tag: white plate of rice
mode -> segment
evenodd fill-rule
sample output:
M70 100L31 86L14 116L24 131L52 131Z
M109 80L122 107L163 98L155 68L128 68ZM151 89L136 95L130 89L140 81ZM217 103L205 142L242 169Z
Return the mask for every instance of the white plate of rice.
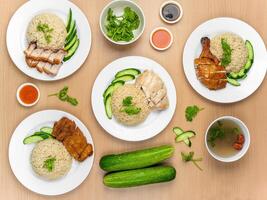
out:
M89 131L83 123L79 119L72 115L68 113L62 111L56 110L43 110L35 113L29 116L20 123L15 130L11 138L9 146L9 160L11 168L14 174L20 183L30 190L36 193L44 195L58 195L66 193L71 191L80 185L86 178L88 176L93 164L94 158L94 154L82 162L79 162L72 159L72 162L70 170L66 169L64 170L69 172L60 178L59 179L51 180L46 179L38 175L34 172L33 167L31 163L32 159L32 153L33 149L38 150L34 147L37 147L35 143L31 144L23 145L23 139L28 136L37 131L42 127L47 126L52 127L55 121L59 120L64 116L74 121L86 137L88 143L92 144L95 152L95 150L92 137ZM44 145L41 146L44 148Z
M91 46L91 31L90 26L86 17L83 13L75 4L70 1L66 0L31 0L22 5L14 14L10 20L7 30L6 37L6 42L8 51L11 58L13 62L16 66L20 70L27 75L35 79L46 81L53 81L62 79L67 77L71 75L80 68L85 61L89 53ZM30 22L34 17L40 14L50 13L55 15L62 19L65 24L67 19L68 13L70 8L72 9L73 19L76 19L77 34L80 40L79 46L77 50L71 59L66 62L64 62L56 76L50 76L44 73L40 73L34 68L28 67L25 61L25 56L23 52L28 46L27 38L26 37L27 33L27 29Z
M93 86L91 98L91 101L94 114L97 120L102 127L106 131L113 136L119 139L127 141L141 141L149 139L157 135L167 127L173 116L175 111L176 105L176 89L171 77L167 71L158 63L148 58L139 56L129 56L127 57L123 57L116 60L107 65L99 74L96 79ZM169 106L166 110L156 111L151 112L146 119L142 123L135 125L130 126L124 125L118 122L113 116L111 120L106 116L105 109L103 101L103 94L106 89L114 78L114 77L117 72L127 68L134 68L138 69L142 72L145 70L151 70L157 74L161 78L164 83L166 87L169 101Z
M242 21L237 19L231 18L216 18L207 21L198 26L191 34L188 39L185 45L183 55L183 64L184 72L188 81L195 91L205 98L215 102L222 103L231 103L240 101L246 98L255 92L260 85L263 81L266 73L267 65L267 59L266 48L264 42L261 37L253 27ZM227 34L229 37L229 34L236 38L236 43L239 43L238 36L244 40L248 40L252 43L254 50L254 62L252 66L245 79L240 80L241 86L238 87L227 84L224 89L216 90L210 90L203 85L197 78L195 71L194 64L194 59L199 57L202 50L200 39L203 37L209 37L211 40L217 36L217 37L222 34ZM239 66L242 61L242 56L236 55L239 59L234 60L234 65L229 67L233 69ZM218 57L221 53L220 52L211 52L217 54ZM220 41L220 37L214 41Z

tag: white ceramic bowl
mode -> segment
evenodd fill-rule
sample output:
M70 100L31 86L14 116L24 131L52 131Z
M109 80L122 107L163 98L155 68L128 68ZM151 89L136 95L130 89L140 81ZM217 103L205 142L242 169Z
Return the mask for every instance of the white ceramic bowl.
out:
M141 36L144 31L145 25L145 17L143 12L141 8L134 2L130 0L113 0L104 7L100 15L100 28L102 33L106 39L115 44L120 45L125 45L130 44L134 42ZM125 7L129 7L136 12L139 17L140 21L140 25L139 25L138 29L134 30L134 38L130 41L127 42L123 41L117 41L119 42L114 41L106 35L106 30L105 26L107 13L109 8L111 8L116 16L121 15L122 15Z
M244 156L248 149L250 144L250 134L248 129L244 123L240 120L237 118L230 116L223 116L214 120L209 126L205 134L205 145L210 155L215 159L222 162L233 162L238 160ZM218 121L220 120L228 120L232 121L240 127L241 131L245 138L245 143L244 141L243 147L240 151L232 156L228 157L223 157L216 154L211 150L207 142L207 138L208 132L212 125Z
M168 29L164 27L159 27L157 28L156 28L151 32L150 37L150 43L153 48L157 50L162 51L167 50L172 45L173 41L173 36L172 32ZM155 45L152 40L153 34L157 31L159 30L163 30L167 31L170 35L171 39L170 43L165 47L164 48L160 48L156 46Z
M28 83L24 83L19 86L16 93L16 97L18 101L22 106L29 107L34 106L39 101L40 97L40 91L39 89L35 84L27 82ZM36 90L37 88L38 96L35 102L31 103L32 104L27 104L23 102L20 98L19 94L21 89L25 86L28 85L33 86Z
M162 4L160 8L160 16L163 21L169 24L173 24L176 23L181 20L181 19L183 15L183 10L181 4L178 3L178 2L170 0L171 1L167 1ZM173 21L169 21L164 18L162 14L162 11L163 7L167 5L168 4L175 4L180 10L180 15L177 19Z

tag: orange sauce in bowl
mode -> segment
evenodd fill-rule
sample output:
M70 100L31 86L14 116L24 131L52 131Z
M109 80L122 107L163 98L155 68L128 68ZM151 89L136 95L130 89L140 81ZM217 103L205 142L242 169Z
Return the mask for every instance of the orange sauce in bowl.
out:
M34 86L30 85L27 85L23 86L19 92L19 97L23 103L27 104L31 104L35 102L36 102L37 98L38 100L38 95L39 95L38 91Z
M152 43L158 48L162 49L167 48L171 41L171 36L169 32L163 29L158 29L160 30L157 30L153 33L152 38Z

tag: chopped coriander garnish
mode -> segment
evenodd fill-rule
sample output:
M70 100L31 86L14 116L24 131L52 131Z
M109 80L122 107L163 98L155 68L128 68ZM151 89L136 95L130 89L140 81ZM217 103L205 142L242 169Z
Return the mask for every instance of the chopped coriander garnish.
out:
M193 158L194 156L194 152L185 153L181 152L181 156L183 161L186 162L188 162L192 161L197 168L202 171L203 169L196 163L203 160L201 159L203 158L199 158L195 159Z
M138 114L141 110L141 108L137 107L134 105L133 105L132 101L133 97L129 96L127 96L127 97L123 99L122 103L123 107L121 108L121 112L124 112L128 114L129 115L134 115Z
M232 50L230 46L227 42L226 39L222 38L221 40L221 44L223 51L223 56L221 61L221 65L225 67L229 65L231 62L231 58Z
M47 172L52 172L53 171L56 159L55 157L52 157L48 158L48 159L44 161L43 168L45 168L49 171Z
M219 139L217 138L223 139L225 136L225 132L223 128L222 129L222 125L223 125L221 121L218 121L217 123L218 125L214 127L212 127L209 131L207 142L208 141L213 148L215 145L215 140Z
M199 108L198 106L194 105L192 106L188 106L185 111L185 114L186 120L191 122L192 120L193 122L193 118L195 118L198 113L199 112L203 110L205 108Z
M42 32L43 32L44 36L45 39L48 44L51 42L52 36L48 33L51 33L54 29L49 27L48 24L44 23L45 24L38 23L37 27L37 31Z

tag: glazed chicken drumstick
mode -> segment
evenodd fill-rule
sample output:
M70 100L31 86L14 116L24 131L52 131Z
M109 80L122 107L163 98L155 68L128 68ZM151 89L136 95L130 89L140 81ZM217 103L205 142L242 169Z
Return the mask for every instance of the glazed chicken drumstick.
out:
M216 90L221 89L226 87L227 81L226 71L224 67L218 64L220 63L220 62L218 58L211 53L210 48L210 40L208 37L205 37L201 38L202 51L199 58L194 59L194 64L196 65L195 70L196 70L196 74L201 83L211 90Z

